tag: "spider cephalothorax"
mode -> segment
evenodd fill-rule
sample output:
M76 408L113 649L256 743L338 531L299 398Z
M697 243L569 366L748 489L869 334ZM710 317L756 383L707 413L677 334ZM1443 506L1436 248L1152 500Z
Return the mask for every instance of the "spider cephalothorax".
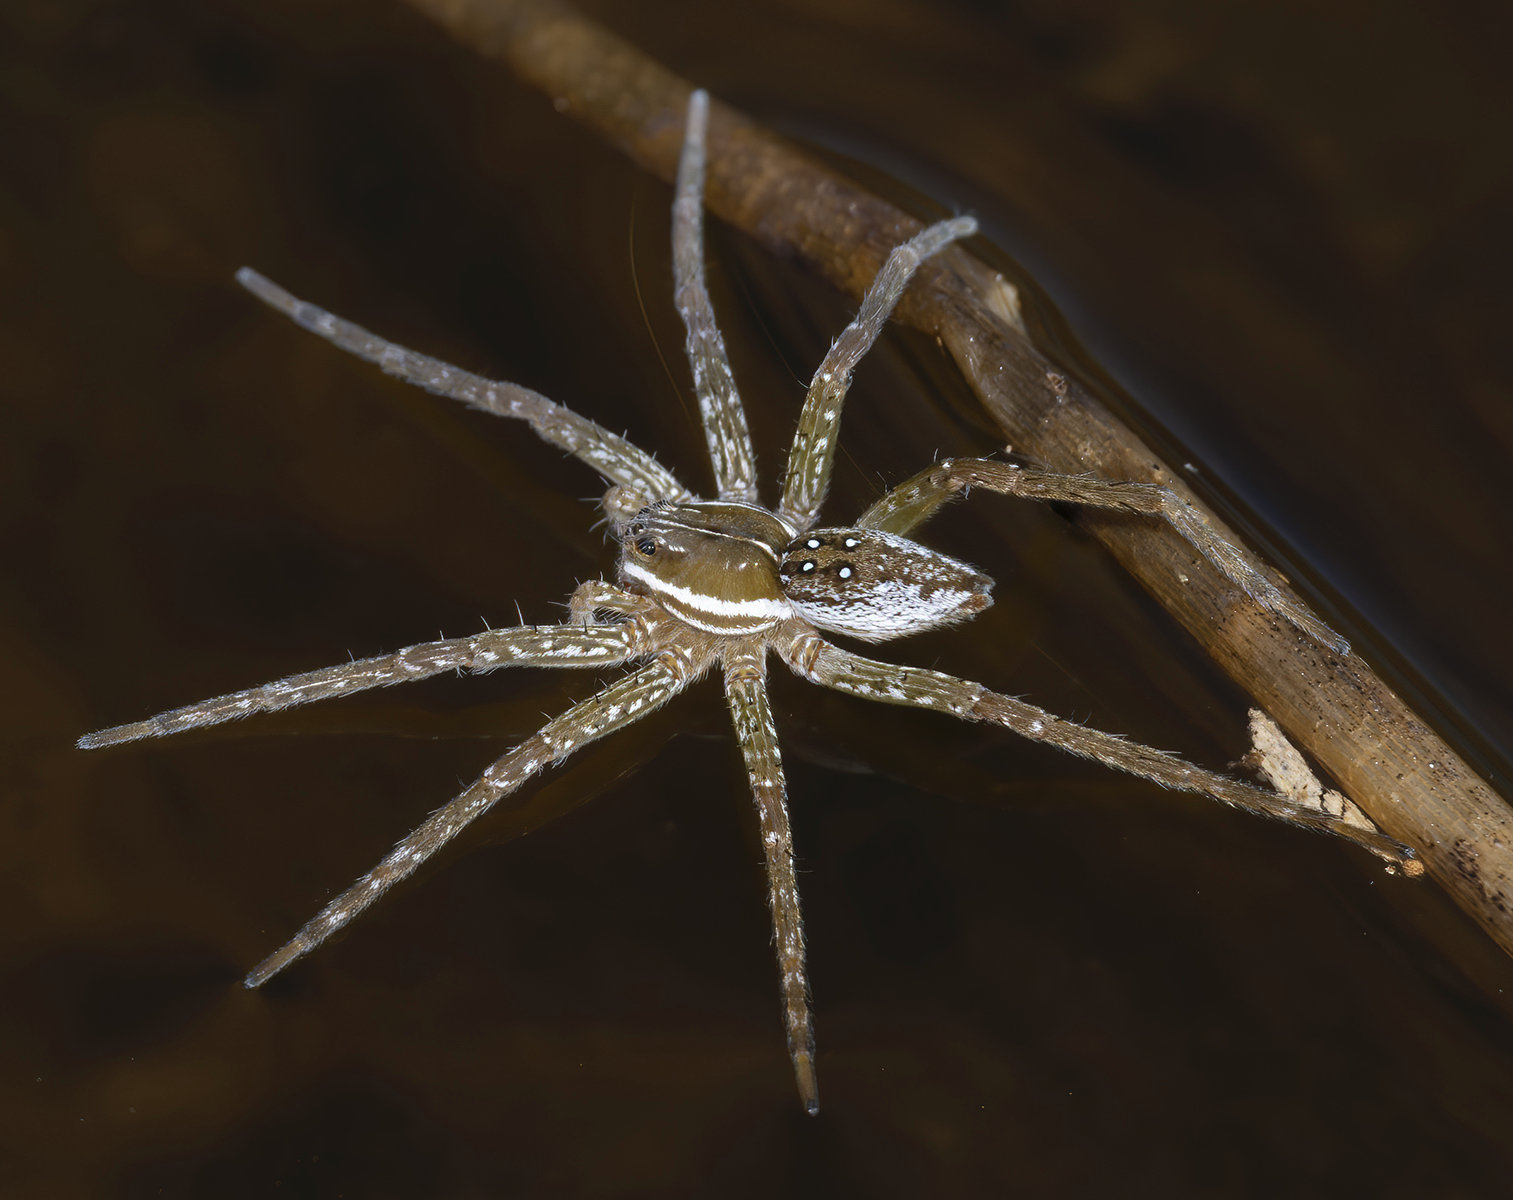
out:
M796 531L767 510L745 502L721 501L678 504L659 503L643 508L625 528L619 570L620 582L631 592L646 596L692 627L719 635L757 634L794 615L777 572L782 551Z
M719 669L761 824L789 1047L802 1099L811 1113L819 1107L802 929L781 758L765 682L772 655L804 679L856 696L984 721L1158 782L1348 838L1395 863L1409 863L1413 851L1377 832L1153 750L1067 721L966 679L862 657L827 642L822 631L878 642L966 619L989 606L992 581L975 569L908 538L941 504L973 486L1018 496L1116 509L1166 519L1253 600L1322 642L1341 646L1335 634L1273 584L1245 551L1218 537L1195 508L1163 487L1054 474L976 458L942 461L895 488L846 528L813 528L829 483L842 405L853 369L875 340L918 266L950 242L975 232L975 221L962 217L929 227L895 249L869 289L857 318L837 339L809 386L777 510L759 506L751 439L703 282L702 206L707 96L691 95L674 208L674 282L716 485L716 499L701 501L648 453L524 387L490 381L405 349L297 299L249 269L237 275L245 287L313 332L407 380L497 414L527 420L541 437L582 460L612 482L603 505L621 543L617 585L587 582L572 595L567 624L494 629L473 637L418 644L393 653L291 677L82 737L86 748L160 735L453 670L487 671L506 666L632 667L507 752L249 974L245 985L255 988L346 924L491 806L579 747L643 717L713 669Z

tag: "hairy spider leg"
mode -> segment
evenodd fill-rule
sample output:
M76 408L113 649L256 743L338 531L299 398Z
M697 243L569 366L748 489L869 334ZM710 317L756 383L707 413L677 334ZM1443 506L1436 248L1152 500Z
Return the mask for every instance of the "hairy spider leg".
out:
M76 742L80 749L94 749L148 737L160 737L374 688L422 679L453 669L481 673L508 666L594 667L620 664L642 652L638 647L639 634L634 624L525 626L488 631L471 637L416 644L388 654L303 673L159 714L146 720L86 734Z
M1327 626L1297 598L1283 591L1268 577L1254 555L1219 534L1200 510L1168 487L1147 483L1108 481L1089 474L1067 475L982 459L944 460L903 482L871 506L856 523L858 527L907 535L930 517L944 503L973 486L1028 499L1068 503L1149 516L1165 521L1254 602L1339 654L1349 654L1349 642Z
M983 685L932 670L872 660L836 647L810 631L800 630L775 649L796 674L815 683L851 695L884 703L936 710L964 719L999 724L1022 736L1173 789L1198 793L1229 805L1352 841L1413 876L1423 871L1412 849L1376 830L1360 828L1321 811L1187 763L1178 756L1062 719L1032 705L994 692Z
M806 968L803 923L794 864L794 854L781 755L766 686L766 646L724 655L726 695L759 817L768 883L768 895L780 975L788 1048L802 1102L811 1115L819 1110L815 1063L815 1041Z
M746 418L705 283L703 231L703 206L709 97L703 88L692 92L687 107L685 138L678 171L673 212L672 241L676 306L686 327L686 348L719 499L758 502L755 456Z
M916 271L926 260L952 242L975 233L978 225L973 217L960 217L936 223L894 249L864 296L858 315L836 339L814 376L807 393L789 457L778 515L801 532L812 528L829 487L844 401L855 367L874 344Z
M253 989L317 946L364 911L389 888L405 878L469 824L547 765L558 765L576 750L651 713L708 670L712 660L706 655L701 662L671 648L555 718L489 766L470 787L431 816L404 839L372 869L307 922L289 942L258 965L244 980Z
M622 437L527 388L512 383L490 380L384 339L362 327L296 297L253 270L244 266L237 273L237 281L248 291L307 330L321 336L343 350L380 367L387 374L437 394L499 416L526 420L542 439L570 453L617 484L651 501L659 499L690 500L693 494L649 454Z

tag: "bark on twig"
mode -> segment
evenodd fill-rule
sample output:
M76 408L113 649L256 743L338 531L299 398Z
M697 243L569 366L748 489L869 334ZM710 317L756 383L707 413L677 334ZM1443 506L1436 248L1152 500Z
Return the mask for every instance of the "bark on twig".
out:
M1336 654L1258 608L1162 524L1086 512L1080 520L1300 745L1307 749L1385 832L1419 849L1428 870L1504 948L1513 954L1513 812L1355 653ZM1073 378L1058 374L1030 343L1018 322L1012 292L994 272L956 247L923 270L897 310L897 318L939 337L1015 449L1057 470L1164 484L1203 507L1176 475ZM675 172L690 84L557 0L409 0L463 41L551 96L560 110L597 130L648 172L670 181ZM711 211L780 253L802 258L846 292L859 299L891 247L920 230L919 222L718 102L710 115L707 205Z

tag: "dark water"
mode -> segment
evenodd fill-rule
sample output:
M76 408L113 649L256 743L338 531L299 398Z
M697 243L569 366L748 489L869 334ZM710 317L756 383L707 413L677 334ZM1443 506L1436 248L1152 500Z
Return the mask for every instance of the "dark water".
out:
M1513 965L1430 885L1395 881L1357 851L1125 781L994 733L774 682L803 872L825 1112L801 1116L783 1049L755 831L716 689L709 686L538 785L524 819L494 818L342 939L256 995L239 976L489 761L592 681L548 672L432 682L157 745L86 756L69 748L78 733L288 673L514 619L553 621L573 584L608 569L590 475L518 429L398 387L264 312L229 283L243 262L396 339L539 390L629 435L705 486L667 281L668 190L403 9L379 4L185 3L22 5L0 19L0 388L4 394L6 758L0 1189L14 1196L1501 1196L1513 1175ZM906 194L979 213L998 244L1030 267L1104 366L1135 390L1153 441L1199 469L1384 667L1432 700L1449 735L1493 772L1513 744L1507 604L1513 368L1507 355L1513 200L1496 8L1237 6L1191 18L1159 5L917 7L635 5L606 13L617 30L726 99ZM930 538L999 579L998 606L969 628L888 649L1219 767L1242 752L1244 700L1145 599L1055 515L988 497L950 511ZM821 284L715 228L711 279L769 479L775 478L803 384L849 310ZM938 453L985 452L994 441L934 345L899 333L859 372L831 514L843 519Z

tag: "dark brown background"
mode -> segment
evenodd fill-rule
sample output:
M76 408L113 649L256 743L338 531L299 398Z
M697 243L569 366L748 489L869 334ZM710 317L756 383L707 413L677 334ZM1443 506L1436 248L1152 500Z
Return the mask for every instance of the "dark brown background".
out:
M0 389L4 398L3 643L6 753L0 961L0 1189L8 1196L1499 1196L1513 1176L1513 966L1429 884L1404 884L1349 848L1133 784L994 733L775 683L804 875L825 1112L801 1116L784 1055L756 842L716 688L708 686L533 790L534 818L597 800L521 841L497 818L350 932L258 995L238 977L488 761L592 681L549 672L439 681L164 743L87 756L70 748L79 732L302 669L517 619L552 621L574 583L608 569L590 474L518 429L398 387L289 326L230 285L242 262L395 338L544 392L656 449L695 486L706 485L667 292L667 189L399 6L379 3L18 2L0 18ZM1188 462L1383 669L1432 700L1443 728L1503 788L1513 729L1508 583L1513 207L1505 30L1491 4L832 3L633 4L599 14L653 56L929 214L966 208L1040 280L1097 359L1139 397L1130 411L1174 462ZM1055 514L983 496L939 519L930 539L996 574L999 606L969 628L888 648L1219 767L1242 752L1244 698ZM715 228L711 280L771 479L806 378L849 309L821 284ZM993 440L934 346L899 332L859 374L831 516L844 519L937 453L988 451Z

